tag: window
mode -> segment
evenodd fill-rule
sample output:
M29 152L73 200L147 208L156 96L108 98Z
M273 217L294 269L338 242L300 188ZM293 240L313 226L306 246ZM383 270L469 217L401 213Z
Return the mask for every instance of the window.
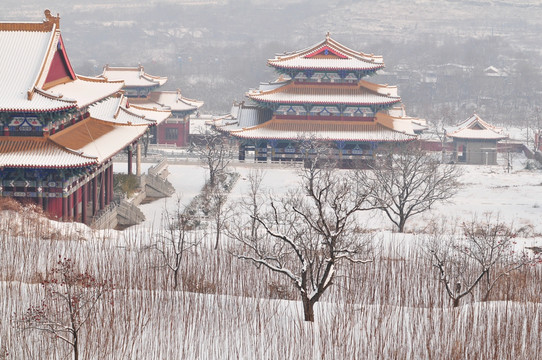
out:
M177 140L178 138L178 128L166 128L165 131L165 139L168 140Z

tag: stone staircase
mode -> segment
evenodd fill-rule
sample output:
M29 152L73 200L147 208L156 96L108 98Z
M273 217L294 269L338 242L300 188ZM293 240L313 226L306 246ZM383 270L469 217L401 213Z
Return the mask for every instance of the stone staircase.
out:
M161 177L157 175L153 175L149 174L143 176L142 183L144 180L145 186L145 190L148 198L157 198L168 197L175 193L175 190L173 186L168 180Z
M117 211L117 220L119 226L129 226L140 223L146 219L142 211L136 205L131 202L122 199L116 209Z
M158 164L152 167L148 171L148 175L142 176L142 188L144 186L147 196L151 198L157 198L168 197L175 193L175 190L172 184L167 180L168 173L168 166L167 159L162 159Z

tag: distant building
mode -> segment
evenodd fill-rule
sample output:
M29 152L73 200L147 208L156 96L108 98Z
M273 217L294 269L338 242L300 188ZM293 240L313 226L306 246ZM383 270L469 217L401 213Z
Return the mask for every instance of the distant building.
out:
M279 74L278 80L268 83L262 83L258 89L247 92L248 102L235 103L230 114L216 119L216 128L227 133L239 140L239 158L244 159L246 151L254 151L256 159L260 161L273 160L300 160L312 154L302 143L308 138L323 141L330 145L330 156L339 160L370 159L375 152L390 145L412 141L417 138L412 125L412 118L406 117L395 86L379 85L363 80L385 66L381 57L352 50L332 39L328 34L322 42L305 49L283 54L267 61Z
M446 135L453 140L453 160L460 163L493 165L497 164L497 143L501 140L508 138L508 136L502 133L502 129L491 125L480 118L478 115L475 114L455 127L446 129Z
M509 74L505 71L497 68L493 66L490 66L483 70L484 75L488 77L507 77L508 75Z
M0 22L0 196L34 203L54 217L88 223L113 201L113 156L127 148L130 154L128 163L131 170L132 151L139 148L139 140L149 128L164 120L169 113L130 109L126 105L126 99L120 91L125 84L121 81L114 81L77 75L71 65L65 49L60 28L60 18L53 16L47 9L44 22Z
M121 79L124 81L124 85L123 89L127 97L134 98L144 98L149 96L150 92L165 84L168 80L167 77L162 77L150 75L144 71L144 67L140 65L137 67L111 67L107 65L103 68L103 73L99 76L112 80L117 80Z
M125 84L124 89L126 96L130 97L130 105L141 108L160 110L171 112L171 116L154 129L151 134L151 143L166 144L170 144L182 147L188 145L189 125L189 115L196 113L204 104L202 101L194 100L183 97L180 90L172 91L153 91L166 83L167 79L166 77L153 76L145 73L143 66L133 67L112 67L105 65L103 73L99 76L112 80L122 80Z

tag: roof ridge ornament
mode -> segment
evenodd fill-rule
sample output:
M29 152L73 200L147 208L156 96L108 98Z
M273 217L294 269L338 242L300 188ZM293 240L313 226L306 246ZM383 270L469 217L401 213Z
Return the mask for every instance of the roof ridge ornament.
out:
M326 40L329 40L330 38L330 34L329 30L326 34Z
M58 12L56 17L52 15L50 10L48 9L47 8L44 12L45 18L46 18L44 22L45 23L52 23L56 24L57 29L60 28L60 17Z

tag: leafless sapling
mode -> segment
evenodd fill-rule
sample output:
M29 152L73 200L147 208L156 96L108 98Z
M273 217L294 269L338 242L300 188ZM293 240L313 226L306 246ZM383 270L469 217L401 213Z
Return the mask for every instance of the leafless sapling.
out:
M40 305L32 305L24 313L15 315L15 327L24 330L36 330L50 335L56 339L62 340L70 346L73 352L73 360L79 360L80 336L81 331L90 318L96 315L98 301L114 288L109 280L99 280L93 275L88 272L79 272L73 260L68 258L59 257L59 259L47 277L41 284L44 290L44 296Z
M204 230L198 227L198 220L191 215L181 210L180 199L177 199L177 205L173 213L166 210L162 215L160 229L155 236L153 247L160 255L164 266L171 271L173 279L173 289L177 290L179 283L180 272L184 255L191 249L197 246L205 235Z
M222 232L230 218L232 213L232 209L226 206L227 196L227 192L223 191L219 186L212 188L210 195L208 193L208 199L210 208L210 212L215 231L215 243L214 248L218 249Z
M473 220L467 223L463 223L460 228L461 234L453 234L448 237L434 234L426 245L426 252L430 257L433 267L437 270L439 278L452 302L454 307L459 306L461 299L469 294L474 295L475 287L480 286L481 300L487 301L492 290L499 281L526 265L540 262L540 256L531 256L525 251L520 251L515 248L516 233L509 226L497 220L493 222L489 214L485 221Z
M195 153L200 159L209 172L209 184L211 188L215 186L224 174L233 157L233 153L232 148L228 142L227 138L219 132L213 129L206 129L200 133L198 141L192 142L191 151Z

